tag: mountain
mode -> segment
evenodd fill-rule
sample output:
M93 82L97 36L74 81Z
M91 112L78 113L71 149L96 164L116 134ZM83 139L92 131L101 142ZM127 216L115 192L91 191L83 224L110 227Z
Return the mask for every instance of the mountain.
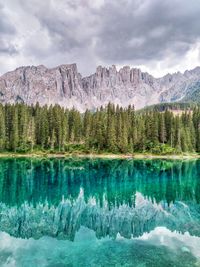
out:
M188 102L199 102L200 100L200 81L195 82L197 83L192 84L191 89L190 87L186 94L184 98L183 97L183 101Z
M198 88L198 84L200 84L200 67L196 67L195 69L188 71L188 70L183 73L183 74L179 72L174 74L169 74L160 79L161 87L163 88L163 92L161 93L159 98L159 102L169 102L184 101L189 100L189 96L193 94ZM200 97L199 99L196 99L196 101L200 101Z
M131 104L135 105L136 109L149 105L166 102L188 101L192 100L198 101L200 97L200 66L194 69L183 73L178 72L173 74L168 74L161 78L155 78L149 74L138 69L125 66L118 71L114 65L108 68L98 66L95 73L87 77L83 77L78 71L76 64L68 64L49 69L43 65L35 66L20 67L13 71L6 73L0 77L0 103L13 103L20 102L29 104L36 104L38 101L41 105L48 104L59 104L62 106L70 108L74 107L83 112L86 108L91 109L104 105L110 102L124 106Z

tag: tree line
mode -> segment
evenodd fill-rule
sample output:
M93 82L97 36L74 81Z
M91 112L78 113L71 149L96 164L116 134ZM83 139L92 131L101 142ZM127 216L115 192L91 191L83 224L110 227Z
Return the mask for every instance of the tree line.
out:
M34 106L28 106L24 104L8 104L4 105L0 104L0 151L27 152L32 152L36 150L61 151L73 152L75 150L79 150L83 152L104 152L121 153L148 152L161 154L162 153L200 152L200 108L196 107L193 109L187 110L178 115L174 115L169 109L162 112L157 111L135 112L134 107L130 106L126 108L119 107L109 103L106 107L102 107L93 112L88 110L82 113L74 109L68 110L58 105L52 106L41 106L37 104Z

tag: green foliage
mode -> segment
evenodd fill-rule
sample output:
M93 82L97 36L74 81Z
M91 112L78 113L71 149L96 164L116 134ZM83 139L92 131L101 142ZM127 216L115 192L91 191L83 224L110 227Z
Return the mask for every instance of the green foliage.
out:
M152 110L144 112L135 112L134 107L122 108L109 103L107 107L102 107L94 112L88 110L83 114L73 108L70 110L62 108L58 105L52 106L39 106L39 104L30 107L23 104L9 105L11 104L0 105L0 151L4 151L25 152L37 150L56 152L80 152L87 153L92 152L123 153L146 152L157 154L169 154L187 152L200 152L200 108L196 107L192 110L187 110L178 115L174 115L172 111L166 110L161 112L156 110Z
M144 108L137 111L137 113L144 114L142 113L151 112L161 112L170 111L185 110L189 110L194 108L200 104L196 103L187 102L187 100L184 102L177 102L165 103L161 103L145 107Z
M175 154L176 152L175 148L173 148L167 144L158 144L151 148L152 153L156 154L163 155Z

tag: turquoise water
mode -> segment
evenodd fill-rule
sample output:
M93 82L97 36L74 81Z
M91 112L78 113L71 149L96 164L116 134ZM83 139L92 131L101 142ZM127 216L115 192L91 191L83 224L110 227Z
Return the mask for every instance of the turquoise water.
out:
M0 266L32 266L37 267L47 266L51 267L72 266L154 266L200 266L200 161L136 160L98 160L76 159L53 159L49 160L29 159L0 159Z

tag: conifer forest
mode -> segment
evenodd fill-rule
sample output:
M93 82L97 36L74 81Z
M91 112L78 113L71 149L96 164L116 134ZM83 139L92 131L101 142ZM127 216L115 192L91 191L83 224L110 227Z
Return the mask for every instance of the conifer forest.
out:
M74 109L68 110L58 105L52 106L40 106L37 104L34 106L29 106L22 104L13 104L0 105L0 151L24 152L43 151L72 152L77 150L84 153L95 152L99 153L103 152L122 153L147 152L158 154L171 154L185 152L200 152L200 108L196 107L182 112L178 115L167 109L164 112L148 110L141 112L135 111L133 105L126 108L119 107L109 103L106 107L92 111L86 110L84 114Z

